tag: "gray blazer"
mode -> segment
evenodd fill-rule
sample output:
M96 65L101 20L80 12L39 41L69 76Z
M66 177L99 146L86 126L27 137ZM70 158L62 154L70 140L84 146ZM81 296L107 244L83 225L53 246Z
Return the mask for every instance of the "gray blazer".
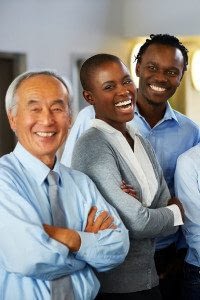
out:
M150 207L144 207L142 204L142 188L121 155L117 149L113 147L103 132L95 128L90 128L80 137L75 146L72 159L72 168L79 170L87 174L96 184L99 190L106 200L117 209L124 223L129 230L130 244L130 249L124 263L118 267L108 272L97 274L101 284L101 291L109 293L128 293L150 289L158 284L158 278L155 267L154 260L154 254L155 250L154 239L159 236L167 235L175 232L178 228L173 226L174 222L174 218L173 214L169 209L165 207L170 196L168 188L164 179L162 171L150 143L139 135L138 135L146 151L153 166L158 183L158 189L156 194ZM120 187L122 180L134 187L139 198L138 200L122 191Z

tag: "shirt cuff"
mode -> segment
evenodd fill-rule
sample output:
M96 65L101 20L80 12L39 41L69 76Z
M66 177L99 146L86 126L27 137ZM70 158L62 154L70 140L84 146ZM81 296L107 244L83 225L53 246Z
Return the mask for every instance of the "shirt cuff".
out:
M183 225L183 221L181 213L179 207L175 204L173 204L166 207L171 210L173 212L174 216L174 226L176 226Z
M95 257L96 252L95 250L97 245L97 241L96 234L93 233L83 232L78 231L79 234L81 239L81 244L80 248L76 253L76 258L79 259L86 259L89 257Z

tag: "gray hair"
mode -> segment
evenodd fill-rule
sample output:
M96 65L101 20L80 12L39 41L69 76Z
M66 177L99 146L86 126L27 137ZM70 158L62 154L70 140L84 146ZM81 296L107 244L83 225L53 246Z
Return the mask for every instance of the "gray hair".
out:
M42 70L38 71L28 71L21 74L15 78L8 88L5 98L5 105L7 114L12 111L15 115L17 112L17 104L15 96L17 90L23 81L24 81L29 78L40 75L45 75L53 77L59 80L65 87L68 92L69 96L68 103L69 107L69 111L71 114L71 110L72 92L71 85L69 82L54 71L48 70Z

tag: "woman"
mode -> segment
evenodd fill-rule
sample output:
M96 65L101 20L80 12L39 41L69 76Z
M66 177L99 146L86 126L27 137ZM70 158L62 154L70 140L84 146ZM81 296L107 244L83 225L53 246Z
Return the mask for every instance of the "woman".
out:
M72 167L86 173L96 184L105 199L117 209L122 219L129 230L130 242L131 246L127 257L124 263L116 269L99 275L101 286L101 293L97 299L161 299L158 284L158 279L154 263L154 238L162 235L166 235L176 231L174 224L175 215L174 211L180 211L177 205L166 206L170 199L170 195L161 170L150 144L145 140L132 128L126 123L134 117L134 110L136 94L136 90L128 69L118 57L107 54L98 54L85 61L81 67L80 76L83 89L83 95L87 102L94 106L96 117L93 121L92 127L77 141L72 160ZM136 193L135 197L124 192L120 187L122 180L133 187ZM179 200L173 198L169 202L179 204Z

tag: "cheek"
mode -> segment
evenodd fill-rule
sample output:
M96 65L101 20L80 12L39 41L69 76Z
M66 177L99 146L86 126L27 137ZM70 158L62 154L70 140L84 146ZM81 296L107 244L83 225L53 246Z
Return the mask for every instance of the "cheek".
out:
M15 131L26 130L26 128L33 126L33 125L35 122L31 117L26 115L27 114L21 114L23 115L18 115L15 119L13 123L13 127L15 128Z
M181 82L182 81L178 78L174 80L173 79L172 84L175 89L178 88Z
M64 131L68 131L68 130L71 126L71 120L69 116L65 117L67 116L63 116L62 118L58 118L57 123L58 125L59 123L60 128L64 129L62 130Z

